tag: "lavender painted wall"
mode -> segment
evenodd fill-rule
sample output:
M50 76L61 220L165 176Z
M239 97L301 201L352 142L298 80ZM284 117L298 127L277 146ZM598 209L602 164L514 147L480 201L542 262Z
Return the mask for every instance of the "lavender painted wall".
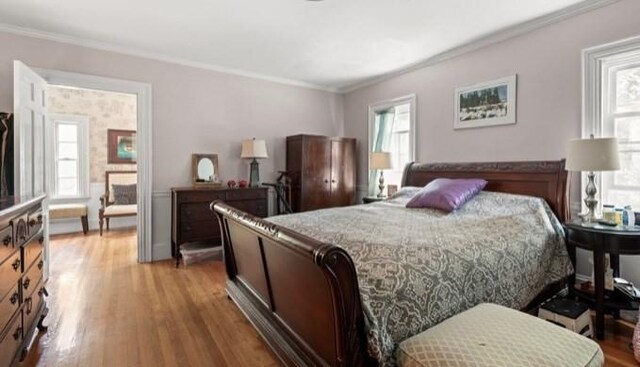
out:
M365 189L367 177L367 107L373 103L413 93L417 95L417 160L423 162L443 162L558 159L564 157L567 140L581 135L581 49L635 36L640 34L640 0L623 0L614 4L460 56L392 78L374 85L362 88L344 95L345 134L359 139L358 158L358 186ZM453 130L454 89L518 73L517 103L517 124L513 125L461 130ZM623 269L635 282L640 283L640 265L629 258L624 260ZM583 255L578 268L582 274L590 273ZM579 183L573 185L573 201L579 200Z
M191 153L218 153L222 179L248 178L248 166L239 159L242 139L254 137L266 139L270 157L260 163L263 181L274 181L275 171L285 169L285 136L300 133L341 135L343 126L342 96L327 92L172 64L148 59L4 33L0 33L0 111L13 111L13 60L18 59L33 67L59 70L150 83L153 89L153 227L154 259L169 257L170 229L170 206L168 191L171 186L190 185Z

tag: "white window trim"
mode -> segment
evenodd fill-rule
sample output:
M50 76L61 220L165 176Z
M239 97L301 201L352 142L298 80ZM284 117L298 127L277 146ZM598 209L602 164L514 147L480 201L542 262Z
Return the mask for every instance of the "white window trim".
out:
M49 195L51 203L67 203L90 200L90 178L89 127L89 117L80 115L58 114L50 114L50 124L48 124L47 139L50 142L47 163L51 173L48 178ZM55 163L55 127L58 121L76 123L78 127L79 171L79 195L75 196L56 197L53 193L57 192L55 179L56 171L54 167Z
M640 51L640 36L630 38L607 44L601 45L582 50L582 67L583 71L582 86L582 138L587 138L592 134L596 137L602 136L604 123L605 105L609 96L602 96L603 84L608 81L608 77L602 73L603 67L609 66L612 67L625 61L628 57L629 53ZM582 173L582 183L581 192L584 197L585 186L587 182L586 173ZM596 177L599 187L601 187L602 177L601 173L596 173ZM596 197L602 206L602 191L599 190Z
M416 128L416 105L417 99L415 94L411 94L405 96L379 102L370 105L368 111L368 121L367 166L367 186L368 186L370 167L369 157L372 147L373 136L375 129L375 116L377 112L385 110L398 105L409 104L410 116L410 136L409 140L410 146L410 161L415 161L417 155L416 142L417 131ZM401 170L405 167L396 167L397 169Z

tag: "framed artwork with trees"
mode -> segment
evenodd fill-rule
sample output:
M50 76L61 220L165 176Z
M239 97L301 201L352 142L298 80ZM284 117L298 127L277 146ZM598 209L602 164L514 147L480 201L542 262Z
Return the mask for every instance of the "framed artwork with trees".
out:
M460 129L499 125L516 124L516 100L517 76L513 75L499 79L481 83L466 87L456 88L455 94L454 129Z

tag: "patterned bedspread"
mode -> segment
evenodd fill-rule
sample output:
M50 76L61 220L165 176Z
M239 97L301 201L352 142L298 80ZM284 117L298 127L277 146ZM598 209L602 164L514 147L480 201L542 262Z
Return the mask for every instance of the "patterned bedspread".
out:
M403 207L418 188L404 188L390 200L364 205L329 209L267 218L272 222L320 240L342 246L349 254L355 263L368 331L368 352L379 361L381 366L395 366L394 351L400 342L454 315L483 302L491 302L518 309L524 307L547 285L565 277L573 271L565 246L561 225L544 200L538 198L490 192L482 192L458 210L449 214L430 209L408 209Z

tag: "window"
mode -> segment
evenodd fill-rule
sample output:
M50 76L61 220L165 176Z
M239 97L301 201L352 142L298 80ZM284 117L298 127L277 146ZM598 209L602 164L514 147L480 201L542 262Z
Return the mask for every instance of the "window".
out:
M369 152L390 152L392 164L392 168L384 171L385 185L395 185L400 186L404 167L414 160L415 154L414 148L415 124L415 95L380 103L370 106L369 121ZM378 186L379 171L369 171L369 194L378 194Z
M52 132L51 141L53 141L50 162L51 172L50 183L52 199L69 199L86 197L89 193L88 186L88 118L81 116L53 116L52 121Z
M600 204L612 204L618 206L631 205L636 211L640 209L640 40L636 40L635 48L625 45L603 46L604 50L586 51L587 81L586 89L590 89L589 81L593 87L592 104L587 100L585 112L589 116L593 116L590 122L586 119L583 132L586 137L592 133L596 136L610 136L617 137L619 143L621 170L601 173Z

